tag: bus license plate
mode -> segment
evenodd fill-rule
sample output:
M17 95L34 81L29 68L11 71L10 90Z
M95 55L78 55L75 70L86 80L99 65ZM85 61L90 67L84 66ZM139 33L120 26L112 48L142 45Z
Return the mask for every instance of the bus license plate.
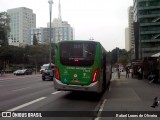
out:
M72 80L72 82L77 83L81 81L78 80Z

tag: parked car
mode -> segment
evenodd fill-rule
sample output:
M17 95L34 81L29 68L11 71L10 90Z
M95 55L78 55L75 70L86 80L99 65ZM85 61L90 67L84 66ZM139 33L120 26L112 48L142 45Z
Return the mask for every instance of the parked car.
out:
M15 75L21 70L17 70L12 73Z
M25 75L32 75L32 71L33 73L32 69L26 69L25 71Z
M23 69L21 70L16 70L14 73L14 75L31 75L32 73L32 69Z

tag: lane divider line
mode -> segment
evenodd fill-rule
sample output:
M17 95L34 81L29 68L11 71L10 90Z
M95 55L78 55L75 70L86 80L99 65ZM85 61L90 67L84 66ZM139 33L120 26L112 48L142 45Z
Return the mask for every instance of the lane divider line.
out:
M15 111L30 105L34 103L38 102L46 98L47 97L42 97L40 98L39 98L35 100L29 102L21 105L8 110L6 111Z
M96 118L93 120L99 120L100 118L101 113L103 110L105 104L107 100L108 99L104 99L102 103L102 105L101 105Z
M59 91L51 93L52 94L56 94L61 92L62 91Z
M27 88L23 88L12 90L10 91L19 91L24 90L32 87L25 87Z

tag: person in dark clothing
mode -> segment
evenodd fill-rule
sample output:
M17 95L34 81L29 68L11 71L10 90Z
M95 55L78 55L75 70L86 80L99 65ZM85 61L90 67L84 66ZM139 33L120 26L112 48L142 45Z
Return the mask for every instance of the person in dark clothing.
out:
M138 80L142 80L142 69L139 65L138 69L137 74L138 72Z
M158 83L159 76L159 72L158 69L154 69L153 74L154 75L153 80L152 82L157 83Z
M126 67L126 78L129 78L129 69L130 68Z
M133 78L133 68L132 66L129 70L130 73L132 78Z
M120 79L120 71L118 67L117 70L118 79Z

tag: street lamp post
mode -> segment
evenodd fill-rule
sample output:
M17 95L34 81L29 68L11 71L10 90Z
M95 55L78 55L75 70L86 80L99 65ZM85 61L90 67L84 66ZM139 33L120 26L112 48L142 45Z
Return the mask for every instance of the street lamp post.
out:
M51 25L52 11L52 6L53 2L54 1L50 0L47 2L49 3L49 7L50 19L50 31L49 44L49 63L50 65L49 66L51 67Z

